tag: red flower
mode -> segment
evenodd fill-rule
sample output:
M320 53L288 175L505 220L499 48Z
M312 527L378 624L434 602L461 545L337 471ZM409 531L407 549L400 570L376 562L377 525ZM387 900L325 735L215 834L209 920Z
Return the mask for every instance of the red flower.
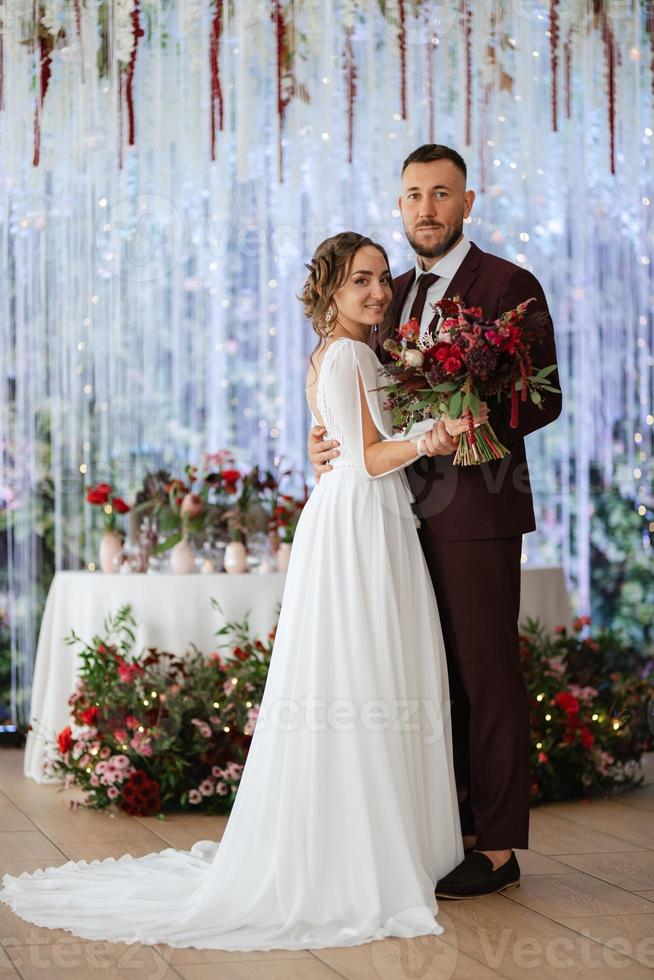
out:
M112 501L112 505L115 511L122 514L129 512L131 508L129 506L122 498L118 497L114 497Z
M461 369L463 365L463 361L458 352L454 353L443 362L443 368L446 373L452 375L457 374Z
M250 655L249 652L237 646L234 650L234 655L238 660L243 661L248 660Z
M149 778L145 772L137 770L128 777L123 784L120 806L123 811L130 815L137 816L149 816L156 815L160 809L160 788L158 782Z
M58 734L57 739L58 747L61 754L64 755L71 750L73 742L71 727L67 726Z
M454 300L443 298L436 305L439 311L443 317L454 316L458 315L459 311L459 303Z
M130 683L134 678L139 676L144 673L143 667L137 663L127 663L121 655L116 655L116 662L118 670L119 679L125 683Z
M108 499L108 493L104 491L99 491L96 489L91 489L87 491L86 497L86 501L95 505L103 505L107 503Z
M593 745L595 740L593 735L585 724L580 729L582 745L584 749L590 749Z
M558 635L562 635L566 633L566 628L564 625L560 624L554 627L554 633Z
M578 715L580 708L579 700L569 692L565 691L556 694L555 701L568 715Z
M79 717L82 722L87 725L93 725L97 719L98 713L98 708L95 706L91 706L80 713Z
M412 318L398 328L398 333L404 338L410 341L414 341L418 339L420 335L420 324L416 318Z
M221 477L224 483L228 484L232 486L240 479L241 475L239 471L234 469L235 470L223 470L221 473Z
M99 493L111 494L113 489L112 485L105 483L100 483L95 486L94 490Z
M549 760L547 755L546 753L541 751L538 755L538 762L542 764L546 764Z

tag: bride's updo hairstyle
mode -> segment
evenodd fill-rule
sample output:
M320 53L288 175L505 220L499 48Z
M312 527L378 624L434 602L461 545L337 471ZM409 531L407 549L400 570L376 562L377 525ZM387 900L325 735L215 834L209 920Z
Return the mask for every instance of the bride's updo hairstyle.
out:
M347 281L354 255L361 247L371 246L379 250L389 266L387 253L383 247L369 238L354 232L346 231L333 236L323 241L316 249L310 263L305 266L309 271L299 298L303 302L305 316L311 321L313 328L320 339L316 351L335 328L337 309L333 298L335 293Z

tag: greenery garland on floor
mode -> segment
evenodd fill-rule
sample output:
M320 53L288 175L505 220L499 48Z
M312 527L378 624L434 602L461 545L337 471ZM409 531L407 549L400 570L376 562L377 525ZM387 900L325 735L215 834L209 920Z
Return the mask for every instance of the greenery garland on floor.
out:
M76 690L70 699L72 721L51 741L45 771L64 780L64 787L82 790L81 804L96 809L114 804L131 815L152 815L178 809L227 814L233 804L256 722L274 642L275 629L264 642L251 638L249 623L227 623L218 633L218 651L206 656L194 647L185 657L151 648L134 654L135 624L129 605L105 621L103 634L86 643L73 632L66 642L82 645L80 671ZM532 710L531 795L533 803L602 794L636 787L642 782L641 755L654 747L654 738L647 720L652 701L651 668L613 632L602 629L591 634L589 618L576 619L571 635L560 627L555 636L547 636L536 622L529 622L521 635L521 654Z

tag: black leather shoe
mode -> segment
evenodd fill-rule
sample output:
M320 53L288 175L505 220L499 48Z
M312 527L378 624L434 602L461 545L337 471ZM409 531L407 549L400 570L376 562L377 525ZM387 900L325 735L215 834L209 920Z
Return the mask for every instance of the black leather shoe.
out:
M506 863L493 872L492 861L480 851L473 851L465 856L463 862L436 884L435 897L454 899L474 898L498 893L520 885L520 870L514 851Z

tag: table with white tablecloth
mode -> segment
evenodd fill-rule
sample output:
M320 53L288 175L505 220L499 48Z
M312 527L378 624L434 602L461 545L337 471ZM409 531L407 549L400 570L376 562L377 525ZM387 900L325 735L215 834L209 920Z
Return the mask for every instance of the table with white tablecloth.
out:
M137 624L135 650L152 647L183 655L194 643L205 654L215 651L219 641L215 633L227 622L240 622L248 615L251 632L264 638L275 623L286 577L282 573L229 575L221 574L159 575L113 574L63 571L56 574L50 588L41 625L32 685L31 720L36 729L28 734L24 766L25 775L43 782L44 736L51 736L69 723L68 699L74 689L80 647L65 644L65 638L72 630L86 642L102 632L104 617L116 613L121 606L130 604ZM222 613L212 607L211 598L219 603Z
M138 575L134 574L106 575L88 572L59 572L54 577L47 599L38 643L32 690L31 719L35 729L28 734L24 767L25 774L41 783L46 737L51 737L69 723L68 699L75 686L80 647L66 644L65 639L72 630L84 640L90 641L94 635L102 633L104 618L126 604L130 604L137 624L135 650L154 646L181 655L193 645L206 654L217 649L216 632L227 622L241 622L248 614L251 632L255 636L265 636L275 623L284 588L285 574ZM558 567L522 569L520 621L536 618L551 632L557 624L570 625L571 617L563 570ZM218 602L221 612L212 607L211 598Z

